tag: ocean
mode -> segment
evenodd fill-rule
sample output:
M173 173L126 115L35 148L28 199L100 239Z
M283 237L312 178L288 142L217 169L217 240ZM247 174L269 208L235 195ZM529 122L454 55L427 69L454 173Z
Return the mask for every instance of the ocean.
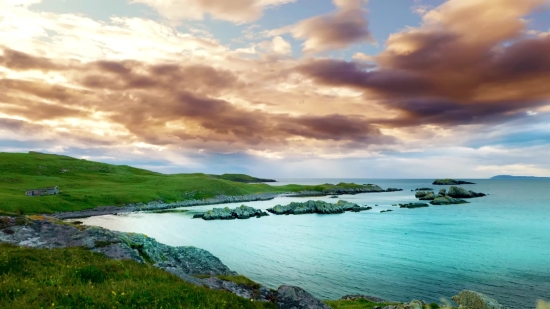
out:
M282 179L272 185L352 182L377 184L384 188L395 187L405 189L401 192L340 195L337 200L328 197L298 198L281 197L274 200L244 203L249 206L264 209L293 201L321 200L335 202L339 199L374 207L369 211L329 215L314 214L264 217L246 220L212 221L191 218L193 214L217 207L237 207L242 203L189 207L188 213L168 213L164 214L136 213L114 216L93 217L81 220L88 225L94 225L120 231L143 233L165 244L176 246L195 246L210 251L231 269L271 288L284 284L298 285L320 299L337 299L347 294L364 294L394 301L408 301L419 299L429 302L440 302L466 289L477 291L495 298L502 304L510 308L534 308L538 299L550 300L550 180L546 179L469 179L476 185L462 185L461 187L490 195L469 200L470 204L442 206L414 209L402 209L390 205L398 203L417 202L412 189L424 187L434 188L435 192L450 186L432 186L429 179ZM379 213L389 208L394 212Z

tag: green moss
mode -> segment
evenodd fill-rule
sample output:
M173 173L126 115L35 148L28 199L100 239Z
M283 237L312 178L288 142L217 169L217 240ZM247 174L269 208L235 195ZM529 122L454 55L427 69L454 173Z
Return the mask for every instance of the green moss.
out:
M254 302L223 291L216 291L191 285L168 273L156 268L131 261L121 261L111 260L104 256L81 248L59 249L36 249L16 247L0 243L0 308L171 308L276 308L272 303Z

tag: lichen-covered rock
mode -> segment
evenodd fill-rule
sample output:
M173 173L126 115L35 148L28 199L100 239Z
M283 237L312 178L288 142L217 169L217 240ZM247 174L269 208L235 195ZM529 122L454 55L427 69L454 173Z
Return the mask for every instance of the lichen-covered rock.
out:
M463 290L457 295L452 297L452 300L456 302L459 305L471 309L503 309L505 308L494 299L487 296L481 293L476 292L468 290Z
M331 309L321 301L313 297L311 294L299 287L283 285L278 288L277 295L277 307L280 309Z

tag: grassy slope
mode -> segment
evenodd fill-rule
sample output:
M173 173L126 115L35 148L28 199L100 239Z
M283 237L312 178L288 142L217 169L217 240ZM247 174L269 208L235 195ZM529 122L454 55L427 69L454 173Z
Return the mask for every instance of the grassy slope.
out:
M166 202L208 198L218 195L242 195L256 193L270 193L293 192L305 190L313 190L320 191L333 185L305 186L296 185L278 186L270 186L266 184L248 184L226 180L203 174L179 174L167 175L121 165L121 166L89 161L63 156L34 153L0 153L0 213L8 214L19 213L49 213L57 211L83 210L100 206L111 206L126 203L149 202L155 200L162 199ZM25 189L41 188L55 185L59 186L61 194L55 196L29 197L25 196ZM355 186L350 184L341 184L341 186ZM63 169L69 172L61 173Z
M224 174L220 175L210 175L217 178L222 179L238 182L249 183L270 182L274 182L274 180L268 179L258 178L243 174Z
M253 302L226 292L210 290L206 288L193 286L168 273L156 268L131 261L119 261L111 260L102 255L79 248L46 250L16 247L0 243L0 308L142 308L276 308L272 303Z

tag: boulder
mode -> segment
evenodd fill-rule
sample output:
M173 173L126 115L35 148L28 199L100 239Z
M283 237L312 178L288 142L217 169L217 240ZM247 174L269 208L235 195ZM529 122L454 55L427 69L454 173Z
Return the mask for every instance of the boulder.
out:
M311 200L306 202L301 203L297 202L293 202L285 206L279 205L267 209L267 211L277 215L287 215L291 214L295 215L316 213L317 214L336 214L343 213L346 211L354 212L358 212L373 209L369 207L362 207L356 204L341 200L334 204L321 201L313 201Z
M504 309L504 307L498 303L495 299L489 297L481 293L476 292L468 290L463 290L457 295L452 297L452 300L456 302L459 306L468 308L473 309Z
M441 189L438 194L438 197L442 197L446 195L446 189Z
M433 189L431 188L417 188L414 190L410 190L413 191L433 191Z
M330 309L330 307L325 304L321 301L313 297L311 294L299 287L283 285L278 288L277 295L277 307L280 309Z
M429 193L431 192L423 191L418 191L415 193L415 197L417 198L421 198L425 196Z
M200 213L202 214L195 214L193 217L193 219L199 218L203 218L204 217L204 213Z
M381 211L380 212L380 213L391 212L394 210L383 210Z
M227 207L223 208L215 208L206 212L201 216L205 220L221 220L244 219L248 219L252 217L259 218L263 216L268 216L268 214L258 209L243 205L234 209L230 209ZM193 218L200 218L200 214L193 216Z

